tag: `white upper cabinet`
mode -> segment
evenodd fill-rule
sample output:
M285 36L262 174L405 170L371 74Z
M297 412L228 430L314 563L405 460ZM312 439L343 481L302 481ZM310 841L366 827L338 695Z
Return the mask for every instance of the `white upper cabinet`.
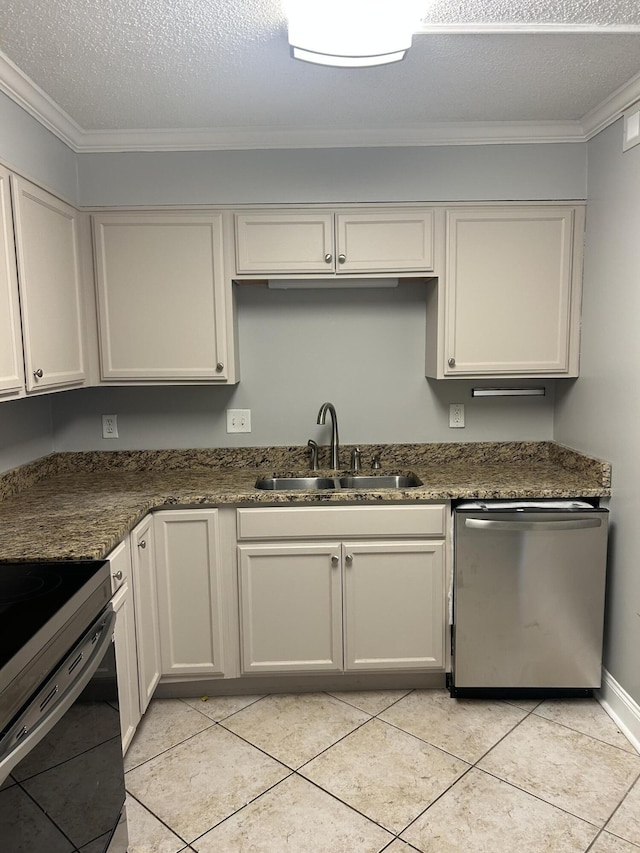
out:
M16 261L13 233L13 223L10 200L9 173L0 167L0 399L6 399L24 394L24 374Z
M555 206L507 207L488 207L449 209L446 218L446 275L430 293L427 311L427 376L436 378L496 376L545 377L578 375L584 208Z
M434 212L429 209L380 209L356 213L319 211L315 213L305 211L245 213L236 215L236 271L238 275L335 275L425 273L434 270Z
M102 380L118 382L203 382L232 383L237 381L234 350L231 284L224 279L222 214L182 212L110 213L93 216L101 372Z
M77 210L23 179L12 174L11 180L15 221L15 231L27 392L55 389L82 384L85 378L80 247L79 242L79 214Z

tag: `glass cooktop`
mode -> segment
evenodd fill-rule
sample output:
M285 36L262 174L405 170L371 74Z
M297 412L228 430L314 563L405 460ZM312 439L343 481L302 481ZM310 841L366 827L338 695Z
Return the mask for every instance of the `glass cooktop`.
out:
M76 562L71 561L56 563L14 563L0 564L0 667L4 666L21 649L83 588L85 584L105 566L105 561L94 561Z

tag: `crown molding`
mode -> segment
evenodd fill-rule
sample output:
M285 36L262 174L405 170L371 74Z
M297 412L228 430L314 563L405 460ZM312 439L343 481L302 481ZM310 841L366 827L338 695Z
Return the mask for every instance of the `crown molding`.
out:
M640 73L611 94L608 98L595 108L582 117L581 123L585 137L588 140L619 118L629 107L640 99Z
M21 107L47 129L56 135L69 147L76 152L80 150L84 133L83 129L42 89L4 54L0 50L0 90Z
M217 128L86 131L48 95L6 56L0 52L0 90L76 153L280 149L304 148L409 147L460 145L570 143L586 141L621 116L625 109L640 99L640 74L619 89L579 121L537 122L455 122L433 123L420 128L353 129L308 130L296 128Z
M392 128L381 130L301 130L297 128L262 128L202 129L130 131L85 132L79 150L83 152L225 150L373 147L406 147L419 146L569 142L583 141L584 135L579 122L557 122L541 123L525 122L505 123L501 122L471 123L434 123L421 128Z

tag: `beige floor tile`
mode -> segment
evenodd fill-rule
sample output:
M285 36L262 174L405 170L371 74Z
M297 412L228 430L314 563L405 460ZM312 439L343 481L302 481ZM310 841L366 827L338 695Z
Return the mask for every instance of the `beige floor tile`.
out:
M524 699L507 699L508 704L510 704L528 711L533 711L536 707L540 705L541 700L537 699L530 700Z
M445 750L470 763L474 763L526 716L527 712L508 703L477 700L453 700L445 690L420 690L413 692L379 715L380 718Z
M562 700L546 700L535 709L535 714L564 725L595 738L619 747L637 755L635 749L598 702L594 699L564 699Z
M640 846L640 780L638 780L634 786L624 799L621 805L612 817L606 827L608 831Z
M214 721L220 721L261 699L262 695L241 695L239 696L219 696L207 697L207 699L197 698L190 698L181 700Z
M573 814L602 826L619 803L640 771L640 758L624 751L535 715L531 715L478 763L480 767L513 784Z
M373 719L300 769L300 773L397 835L470 767L469 765L411 735L377 719Z
M570 815L476 769L472 769L410 826L402 836L424 853L515 853L522 850L528 853L583 853L598 832L597 827Z
M388 847L384 848L383 853L414 853L418 849L399 839L395 839Z
M295 775L285 780L195 842L192 846L201 853L286 853L374 853L380 851L392 840L392 836L379 827L305 780Z
M604 831L598 838L592 847L590 848L589 853L637 853L640 848L622 839L616 837Z
M280 695L268 696L220 723L291 768L296 768L315 756L366 721L370 719L370 715L326 694Z
M177 699L152 700L139 725L133 740L128 749L124 760L125 770L129 770L152 758L214 724Z
M330 691L330 695L340 699L370 714L375 715L381 712L400 699L408 694L410 690L382 690L380 691L367 691L363 692L351 691Z
M205 832L287 775L289 770L216 724L170 750L127 773L125 778L127 789L173 830L189 842Z
M172 832L151 813L130 796L126 800L129 841L127 853L177 853L185 848L185 842Z

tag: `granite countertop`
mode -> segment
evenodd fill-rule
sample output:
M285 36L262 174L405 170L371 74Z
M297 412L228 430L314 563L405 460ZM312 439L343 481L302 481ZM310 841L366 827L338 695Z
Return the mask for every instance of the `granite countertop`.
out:
M379 473L415 472L423 485L404 490L265 491L254 488L259 476L309 473L305 447L167 451L123 451L55 454L0 476L0 561L96 559L105 557L150 510L177 506L230 505L287 505L368 502L427 502L467 498L491 499L601 497L610 495L610 464L551 442L479 443L362 446L362 474L369 471L371 457L380 453L383 467ZM349 448L343 448L343 458L348 459ZM336 474L325 469L317 473Z

